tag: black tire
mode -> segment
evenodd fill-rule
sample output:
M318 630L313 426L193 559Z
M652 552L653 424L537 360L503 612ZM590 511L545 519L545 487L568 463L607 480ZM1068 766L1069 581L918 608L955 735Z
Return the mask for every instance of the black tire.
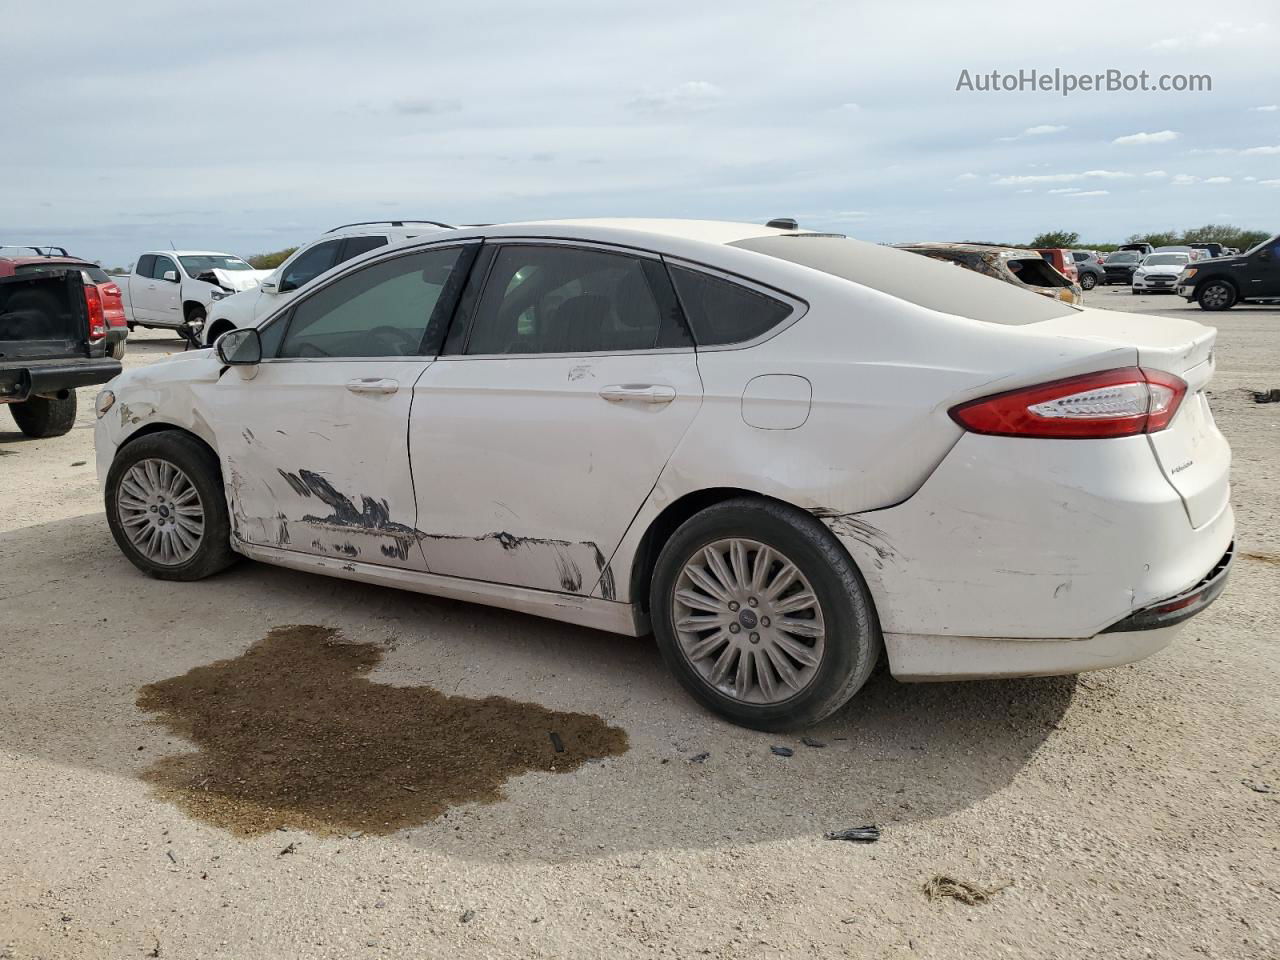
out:
M133 332L138 325L132 321L128 321L126 324L128 331Z
M654 632L664 660L686 690L700 703L738 725L772 731L800 728L816 723L842 707L868 679L884 647L878 620L864 580L845 550L825 526L809 514L782 503L761 498L742 497L722 502L699 512L677 529L660 552L650 588L650 610ZM701 676L683 652L673 622L673 593L685 563L707 545L736 536L771 546L792 561L811 585L821 607L826 636L824 653L811 680L798 693L783 701L756 705L727 696Z
M118 451L107 475L105 505L109 527L118 547L137 568L157 579L179 581L199 580L217 573L233 564L239 558L230 547L231 529L223 482L217 458L207 446L186 433L172 430L147 435L128 443ZM136 548L125 532L120 519L117 498L121 480L131 467L145 459L165 460L182 470L191 481L199 495L204 515L204 534L193 556L180 565L165 565L154 562Z
M1131 294L1136 295L1138 295L1142 292L1137 289L1133 288L1131 288Z
M1201 309L1208 311L1226 310L1233 306L1238 300L1238 293L1235 287L1229 282L1222 280L1211 280L1199 286L1196 292L1196 299Z
M29 438L40 439L53 438L67 434L74 426L77 410L76 394L71 390L66 398L31 397L24 402L8 405L19 430Z
M108 356L117 360L122 360L126 353L126 346L127 340L122 339L110 344L107 349Z
M1095 274L1089 273L1085 273L1080 280L1080 284L1083 290L1090 290L1098 285L1098 280Z

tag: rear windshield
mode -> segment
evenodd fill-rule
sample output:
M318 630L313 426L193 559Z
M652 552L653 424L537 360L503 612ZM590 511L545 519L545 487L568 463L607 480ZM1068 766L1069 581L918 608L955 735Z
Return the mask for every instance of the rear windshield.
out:
M33 263L20 265L15 268L15 273L37 272L73 268L77 268L95 284L110 282L111 278L98 266L91 264L80 264L60 262L51 262L49 263Z
M925 308L985 322L1013 325L1034 323L1069 315L1077 310L1071 305L956 265L911 252L840 237L797 234L751 238L730 244L818 270L865 286Z

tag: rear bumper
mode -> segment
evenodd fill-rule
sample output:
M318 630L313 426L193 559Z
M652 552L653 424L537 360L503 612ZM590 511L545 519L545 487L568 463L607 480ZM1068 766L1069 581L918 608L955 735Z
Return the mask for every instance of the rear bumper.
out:
M22 402L32 395L48 394L106 382L122 373L122 366L119 361L104 358L78 360L32 361L24 364L0 365L0 402Z

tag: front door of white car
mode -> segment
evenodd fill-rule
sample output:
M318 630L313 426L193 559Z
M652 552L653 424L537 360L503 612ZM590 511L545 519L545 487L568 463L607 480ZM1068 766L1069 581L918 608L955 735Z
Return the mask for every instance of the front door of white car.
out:
M409 439L423 550L432 573L567 593L615 597L608 561L694 417L703 396L695 354L660 259L601 247L547 243L488 245L479 258L441 357L424 372L415 389Z
M253 367L235 367L207 386L208 399L232 515L233 536L251 545L326 556L335 560L423 569L424 563L415 528L416 506L406 436L414 384L433 359L461 280L448 284L456 269L464 273L473 246L454 245L406 254L357 269L299 297L293 308L262 327L263 361Z

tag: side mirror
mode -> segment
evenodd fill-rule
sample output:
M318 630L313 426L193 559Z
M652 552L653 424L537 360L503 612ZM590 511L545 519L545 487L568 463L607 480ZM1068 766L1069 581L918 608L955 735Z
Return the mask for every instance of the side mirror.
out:
M275 281L265 281L260 284L260 290L263 292L274 295L279 292Z
M260 334L256 327L231 330L221 336L216 342L215 349L220 361L229 366L254 366L262 361L262 348Z
M163 279L169 282L175 283L178 282L178 273L174 270L168 270L163 273Z

